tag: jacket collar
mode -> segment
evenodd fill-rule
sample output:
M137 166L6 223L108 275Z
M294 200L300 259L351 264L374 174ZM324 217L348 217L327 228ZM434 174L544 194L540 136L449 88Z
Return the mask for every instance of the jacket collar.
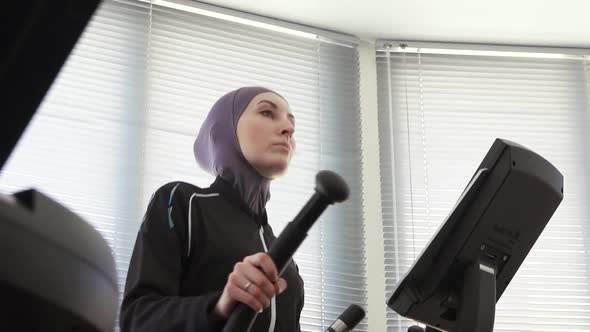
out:
M223 179L219 176L217 176L211 187L214 191L218 192L227 200L232 204L236 205L244 212L254 220L259 227L268 224L268 220L266 210L265 208L260 215L253 212L246 202L241 197L237 190L234 189L230 183Z

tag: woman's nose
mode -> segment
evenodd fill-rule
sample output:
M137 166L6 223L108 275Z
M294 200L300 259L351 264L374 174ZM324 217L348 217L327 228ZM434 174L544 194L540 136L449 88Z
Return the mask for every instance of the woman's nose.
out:
M283 124L282 125L281 134L290 138L293 136L295 129L293 123L289 120L283 121L285 123Z

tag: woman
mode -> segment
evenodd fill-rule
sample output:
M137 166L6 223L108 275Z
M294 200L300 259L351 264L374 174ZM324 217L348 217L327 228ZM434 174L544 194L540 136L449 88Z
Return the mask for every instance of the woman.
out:
M270 196L270 181L286 172L295 148L294 133L295 122L287 101L271 90L259 87L246 87L228 93L216 102L202 126L194 145L194 151L198 164L217 178L209 188L203 189L187 183L177 182L167 184L157 190L148 207L135 244L128 272L120 319L122 331L220 331L232 310L239 301L260 312L251 331L300 331L299 319L303 304L303 284L295 264L291 262L280 279L273 261L265 252L276 238L268 224L265 206Z

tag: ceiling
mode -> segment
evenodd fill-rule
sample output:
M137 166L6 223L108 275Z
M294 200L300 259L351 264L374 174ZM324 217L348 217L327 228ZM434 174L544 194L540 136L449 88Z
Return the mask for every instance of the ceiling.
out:
M590 0L460 0L408 0L404 1L392 0L206 0L207 3L260 15L334 31L348 33L368 40L383 39L517 45L571 47L590 48Z

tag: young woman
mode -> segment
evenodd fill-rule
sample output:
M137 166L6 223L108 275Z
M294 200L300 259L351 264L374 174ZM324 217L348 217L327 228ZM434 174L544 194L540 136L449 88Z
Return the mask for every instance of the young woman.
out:
M295 148L294 134L295 120L285 99L273 91L259 87L244 87L226 94L215 103L203 124L194 145L194 151L198 164L217 178L208 189L181 182L168 183L157 190L149 204L135 244L129 268L120 318L121 331L220 331L233 308L239 301L260 312L251 330L257 332L278 331L283 332L300 331L299 320L303 304L303 283L292 261L280 279L273 261L265 252L276 238L267 220L265 206L270 197L270 181L286 172Z

